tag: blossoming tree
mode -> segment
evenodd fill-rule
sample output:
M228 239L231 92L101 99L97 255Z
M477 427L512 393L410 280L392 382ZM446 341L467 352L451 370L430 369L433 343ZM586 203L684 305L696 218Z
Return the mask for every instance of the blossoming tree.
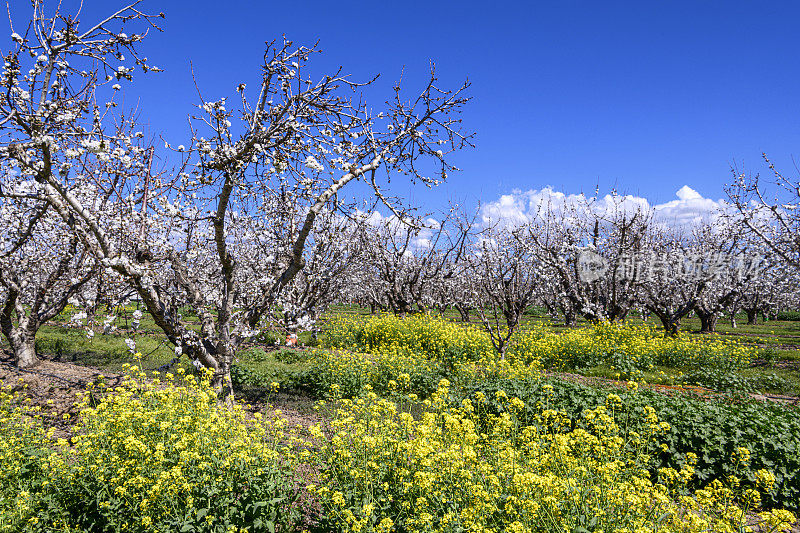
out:
M773 177L771 186L757 174L737 173L734 168L734 181L726 189L736 220L745 228L764 242L766 246L787 264L795 269L800 271L800 179L790 177L779 170L764 153L764 159Z
M16 187L8 187L10 179L6 179L6 188L0 191L0 219L2 223L2 244L0 248L0 327L13 353L16 364L20 367L30 367L38 362L35 346L35 337L40 327L60 314L71 300L97 272L97 263L87 254L85 249L48 204L36 198L35 185L29 182L18 182Z
M123 277L134 289L157 325L187 356L214 371L214 382L224 396L231 393L230 369L237 347L259 329L285 288L305 266L304 252L321 211L347 209L341 197L343 187L359 180L392 211L402 216L402 205L391 199L384 182L395 173L432 186L455 170L448 154L470 144L470 134L463 132L458 114L466 102L467 82L454 91L440 89L433 67L424 88L408 100L397 84L383 111L375 112L359 96L371 82L357 84L340 70L315 79L309 72L309 61L320 52L317 47L295 47L288 41L267 44L260 69L261 79L253 92L243 83L234 84L237 96L235 100L201 101L190 118L190 139L183 145L166 144L177 164L175 172L152 174L146 150L128 114L117 110L114 97L137 70L154 70L136 47L158 18L141 12L136 1L89 28L58 12L47 16L37 0L27 33L14 35L15 47L7 56L1 83L13 102L0 107L4 141L0 156L13 162L40 185L41 195L64 220L74 220L73 231L96 258ZM258 255L265 261L255 280L235 244L255 239L259 230L275 222L273 208L289 203L297 214L282 222L290 226L292 239L281 239L272 252ZM103 166L104 172L87 172L72 165L70 158L88 153ZM176 304L188 304L201 323L198 332L176 311ZM88 192L111 198L113 202L96 202Z
M494 227L482 232L473 243L472 252L466 257L467 269L465 273L471 281L472 289L477 301L476 310L484 328L489 335L494 347L503 358L511 338L517 329L526 310L536 301L543 281L530 247L523 236L524 231L521 227L514 230Z
M432 291L437 283L457 274L455 268L466 248L470 222L461 217L452 207L440 220L428 219L422 220L392 216L375 220L363 225L361 235L367 268L372 269L377 289L394 313L402 315L413 312L426 312L435 302Z
M531 221L524 228L524 238L536 263L540 265L552 282L545 285L554 293L549 298L551 307L561 300L568 300L568 305L560 305L570 313L576 312L589 321L623 320L638 301L639 281L630 271L630 260L643 249L644 239L653 214L642 206L629 204L625 196L612 194L600 200L581 196L581 201L570 203L553 198L542 205Z

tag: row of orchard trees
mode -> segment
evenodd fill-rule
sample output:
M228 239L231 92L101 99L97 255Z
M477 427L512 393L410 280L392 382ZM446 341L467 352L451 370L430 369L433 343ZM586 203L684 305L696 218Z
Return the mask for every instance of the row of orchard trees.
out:
M396 83L382 110L376 110L361 99L368 83L357 83L340 70L314 77L308 64L320 50L284 42L267 44L255 87L237 84L235 98L198 102L189 119L189 135L182 145L167 142L163 153L157 153L138 127L134 114L120 103L122 88L142 74L159 70L140 54L140 44L164 16L145 13L138 0L91 25L61 10L61 4L32 0L33 13L24 24L11 27L11 37L2 50L4 62L0 79L0 186L3 218L0 281L2 288L2 328L20 365L35 363L34 339L37 329L71 302L98 300L97 287L121 286L139 300L168 339L188 357L213 370L220 392L230 394L230 367L238 346L266 324L279 307L290 321L300 318L294 302L317 311L327 303L314 295L335 291L355 241L348 234L357 206L343 201L342 188L360 181L375 199L402 218L404 207L383 189L394 174L433 186L454 170L449 154L470 143L470 135L462 130L459 114L466 101L467 83L452 91L439 86L432 67L427 83L408 99ZM200 320L199 331L177 311L186 306ZM98 276L111 282L97 284Z
M612 194L599 198L553 196L544 200L531 216L513 222L469 219L450 214L424 228L399 224L391 217L363 229L361 238L369 252L354 272L351 297L359 303L394 312L426 311L432 308L457 310L464 320L477 316L502 354L526 310L538 305L571 326L580 318L592 321L622 321L632 312L659 320L668 334L677 334L683 319L692 313L700 318L702 332L714 332L719 316L746 313L751 324L757 316L800 307L797 213L789 202L766 217L759 204L729 202L704 220L686 226L659 217L659 213L629 197ZM758 231L748 230L745 215Z
M132 3L93 25L34 0L32 17L21 27L13 27L0 78L0 211L3 217L0 263L0 326L20 366L35 364L35 332L71 303L92 311L102 301L138 299L169 341L184 355L212 370L222 394L230 394L230 367L239 345L276 320L289 329L311 325L332 301L357 302L402 313L454 307L465 318L477 313L502 354L525 309L539 304L573 324L577 318L620 321L634 309L654 314L674 333L685 315L696 312L709 332L720 313L742 309L749 313L795 305L798 261L798 190L793 181L775 174L786 201L767 202L757 178L736 177L728 209L705 224L680 229L613 194L608 201L548 202L529 218L515 225L463 216L454 210L436 218L412 217L403 202L391 197L385 184L395 175L434 186L454 170L450 154L471 144L459 118L468 84L451 91L440 88L433 71L421 91L406 99L397 84L383 109L376 112L360 99L366 88L339 71L314 78L308 64L319 51L285 42L267 44L256 87L237 84L235 99L199 102L190 118L188 140L156 150L119 100L122 89L141 74L159 70L139 54L139 45L161 20ZM374 203L347 203L342 188L359 181Z

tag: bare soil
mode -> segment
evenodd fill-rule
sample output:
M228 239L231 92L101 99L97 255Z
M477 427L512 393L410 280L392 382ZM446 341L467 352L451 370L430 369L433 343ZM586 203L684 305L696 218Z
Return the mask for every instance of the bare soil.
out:
M586 384L592 386L614 386L622 388L626 388L626 382L602 377L586 376L580 374L563 372L545 371L543 374L556 377L577 383ZM661 393L671 395L688 393L705 398L711 398L722 396L722 394L713 390L698 386L682 385L678 386L670 385L648 384L644 386ZM772 401L795 405L800 405L800 396L783 395L773 394L750 393L751 398L761 401Z
M48 427L55 427L55 437L65 437L69 435L78 413L75 407L79 395L87 390L90 384L103 382L112 387L117 385L124 379L121 374L111 373L98 368L71 363L42 359L36 366L26 369L17 369L10 355L0 352L0 385L12 385L12 390L21 392L31 400L32 405L41 407L43 423ZM289 423L307 428L320 422L320 417L313 409L313 400L304 395L282 392L275 395L257 395L241 397L251 412L261 412L267 414L279 410ZM69 415L68 419L63 418L65 414Z

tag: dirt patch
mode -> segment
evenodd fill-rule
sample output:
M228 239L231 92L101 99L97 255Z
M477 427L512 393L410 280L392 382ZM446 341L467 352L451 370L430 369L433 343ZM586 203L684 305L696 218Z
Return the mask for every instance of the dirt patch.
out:
M694 397L710 399L723 396L725 394L704 387L689 385L671 385L647 384L643 387L668 395L690 394ZM569 381L596 387L611 386L621 388L626 388L626 382L602 377L589 377L578 374L562 372L545 371L544 375L555 377ZM788 395L749 393L752 398L761 401L771 401L795 405L800 405L800 397Z
M110 373L98 368L70 363L43 359L36 366L26 369L18 369L9 355L3 353L0 357L0 384L12 386L13 391L19 391L31 400L31 405L41 407L43 423L48 427L55 427L55 437L67 437L70 433L78 412L75 406L80 394L88 389L90 384L102 382L111 387L119 385L124 377L120 374ZM292 426L297 425L307 428L320 422L320 417L313 409L314 399L300 393L284 392L272 395L257 391L250 394L240 396L240 400L249 405L248 411L269 414L278 409Z
M70 436L78 412L75 406L79 395L86 390L90 384L103 380L110 385L118 384L121 380L121 376L103 372L99 369L67 363L42 360L36 366L26 369L17 369L11 358L4 354L0 360L0 383L11 386L13 391L18 391L31 400L31 405L40 407L44 426L55 428L54 438Z

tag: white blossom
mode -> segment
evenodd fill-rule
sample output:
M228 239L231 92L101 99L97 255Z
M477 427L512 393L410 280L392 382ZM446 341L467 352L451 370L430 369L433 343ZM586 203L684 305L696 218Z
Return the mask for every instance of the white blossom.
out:
M136 352L136 343L133 339L127 338L124 341L128 349L131 354L135 354Z
M309 168L316 171L324 171L324 167L320 164L314 156L309 155L305 161L305 165Z

